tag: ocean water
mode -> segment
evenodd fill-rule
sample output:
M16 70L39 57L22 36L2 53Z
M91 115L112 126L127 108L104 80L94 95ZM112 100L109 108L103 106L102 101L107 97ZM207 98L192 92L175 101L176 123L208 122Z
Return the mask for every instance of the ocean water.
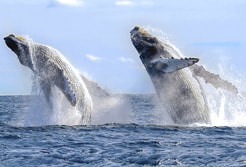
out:
M91 116L100 115L92 121L92 125L85 126L75 125L47 125L41 116L35 118L27 116L35 110L30 111L30 103L33 102L33 96L0 96L0 166L107 166L213 166L246 166L246 129L244 121L240 120L236 115L241 113L242 107L240 111L233 111L229 115L225 109L230 105L228 98L220 98L220 103L218 109L218 113L223 110L224 114L212 113L214 123L210 125L200 125L198 124L186 126L172 125L167 115L159 111L160 106L156 105L157 98L153 95L120 95L127 99L128 108L125 102L120 111L116 108L109 112L105 111L101 114L95 113ZM34 126L26 124L28 118L39 123ZM216 111L216 103L210 103ZM245 109L243 113L240 117L245 116ZM219 123L216 126L216 119Z

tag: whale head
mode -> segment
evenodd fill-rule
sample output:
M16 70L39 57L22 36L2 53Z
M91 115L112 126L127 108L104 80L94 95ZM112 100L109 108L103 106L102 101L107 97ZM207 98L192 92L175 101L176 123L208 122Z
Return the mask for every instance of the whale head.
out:
M6 44L17 56L21 64L28 67L33 71L33 64L31 58L31 53L30 53L28 41L23 37L19 36L16 36L12 34L9 35L5 37L4 38Z
M147 70L152 75L160 74L164 73L168 73L176 71L192 65L198 62L200 60L197 58L184 58L180 57L179 53L175 51L171 44L164 42L164 43L156 38L156 37L150 34L145 30L142 28L138 26L137 26L132 30L130 32L130 36L133 44L138 52L140 56L140 58Z
M136 49L140 55L141 57L146 58L151 58L148 56L152 55L156 55L158 52L158 48L161 47L161 46L157 38L148 33L147 31L142 28L138 26L137 26L132 30L131 29L130 34L131 40Z

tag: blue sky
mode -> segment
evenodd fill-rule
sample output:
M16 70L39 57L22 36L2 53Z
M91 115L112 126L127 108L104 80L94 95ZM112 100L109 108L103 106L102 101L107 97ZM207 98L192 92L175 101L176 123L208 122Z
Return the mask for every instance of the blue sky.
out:
M32 0L28 1L24 0L1 0L0 5L0 36L3 37L11 33L27 36L37 42L49 45L59 50L80 71L84 73L107 89L119 93L148 93L154 91L152 84L138 57L138 55L130 41L129 32L136 25L153 28L170 40L185 55L189 57L193 56L200 58L200 63L215 72L217 72L229 79L241 79L233 77L241 76L245 76L245 72L246 24L245 20L246 12L246 1L242 0L181 0L106 0L102 1L94 0ZM32 74L29 69L23 66L18 62L17 58L5 45L3 39L0 45L0 94L29 94L31 89L31 78Z

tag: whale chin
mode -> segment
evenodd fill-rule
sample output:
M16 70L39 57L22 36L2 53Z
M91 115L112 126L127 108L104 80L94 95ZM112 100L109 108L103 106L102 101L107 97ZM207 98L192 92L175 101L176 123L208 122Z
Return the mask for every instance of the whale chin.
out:
M17 38L12 34L6 37L4 37L5 42L8 47L14 52L17 54L19 54L19 49L17 43Z
M11 34L11 35L4 37L5 42L8 47L16 54L18 58L20 63L25 66L29 67L32 71L34 71L33 64L30 55L28 43L25 38Z

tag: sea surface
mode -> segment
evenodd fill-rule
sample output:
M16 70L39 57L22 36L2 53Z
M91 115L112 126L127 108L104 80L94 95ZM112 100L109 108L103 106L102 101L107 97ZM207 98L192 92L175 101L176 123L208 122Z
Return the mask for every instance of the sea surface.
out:
M117 110L115 115L119 114L119 118L115 119L108 119L99 123L95 119L92 125L85 126L77 125L58 125L38 124L38 126L25 125L25 119L31 119L27 115L27 111L29 107L32 96L0 96L0 166L33 166L118 166L188 166L210 166L227 167L231 166L240 167L246 166L246 129L245 125L238 125L236 120L231 120L236 124L228 123L220 124L220 126L212 125L197 125L182 126L165 123L158 120L164 116L156 111L155 98L153 95L125 95L130 102L131 114L121 119L127 119L127 121L120 121L121 115ZM129 107L123 107L120 112L124 112L128 113ZM109 112L106 117L110 117L114 111ZM38 123L40 118L36 118ZM106 116L102 116L103 120Z

